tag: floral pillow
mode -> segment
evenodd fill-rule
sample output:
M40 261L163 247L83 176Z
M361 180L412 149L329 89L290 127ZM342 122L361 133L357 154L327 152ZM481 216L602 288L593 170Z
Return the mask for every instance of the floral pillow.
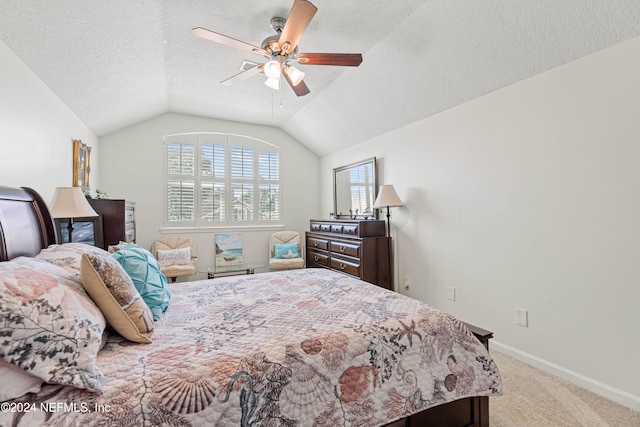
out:
M0 264L0 358L47 382L74 386L100 392L104 387L104 377L95 364L106 322L103 315L86 293L78 279L74 274L46 261L33 258L20 257Z
M106 252L102 255L94 255L84 254L81 263L81 278L84 287L103 313L110 325L124 337L131 341L142 343L151 343L150 335L153 330L153 319L151 311L140 295L131 279L121 265Z
M75 274L80 275L81 263L81 258L84 253L91 254L96 254L107 253L103 249L83 243L65 243L60 245L52 245L47 248L42 250L36 257L36 258L44 260L63 268L68 271Z

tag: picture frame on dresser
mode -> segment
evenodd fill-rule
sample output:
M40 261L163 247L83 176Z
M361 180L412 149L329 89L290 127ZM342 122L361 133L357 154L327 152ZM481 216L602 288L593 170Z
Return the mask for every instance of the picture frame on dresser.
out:
M72 223L73 229L72 235L73 243L83 243L98 247L103 247L103 231L102 214L95 217L88 217L74 218ZM59 244L65 243L69 243L69 234L68 230L70 218L57 218L54 220Z

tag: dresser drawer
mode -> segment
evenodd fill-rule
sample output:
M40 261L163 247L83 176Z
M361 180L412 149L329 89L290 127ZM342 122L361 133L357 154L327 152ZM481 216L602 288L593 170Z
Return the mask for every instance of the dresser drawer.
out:
M125 230L125 241L128 242L132 243L135 242L135 229Z
M343 231L343 225L339 224L332 224L331 227L330 231L333 233L342 233Z
M360 244L355 244L338 241L331 241L330 246L330 250L331 252L349 256L359 258L360 256Z
M130 208L126 208L125 211L125 222L133 222L135 218L135 213L134 209Z
M358 225L344 225L343 230L343 234L348 235L352 235L357 236L359 232L358 231Z
M314 237L307 237L307 247L310 248L314 248L328 251L329 249L329 241L327 240L321 239Z
M343 259L335 257L331 257L330 262L330 267L335 270L347 273L355 276L360 278L360 265L356 263L347 261Z
M313 264L321 266L329 266L329 257L328 255L311 250L309 250L307 256L307 262Z

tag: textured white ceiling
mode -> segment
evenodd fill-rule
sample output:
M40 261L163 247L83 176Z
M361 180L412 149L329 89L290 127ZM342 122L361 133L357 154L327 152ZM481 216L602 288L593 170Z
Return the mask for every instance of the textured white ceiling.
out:
M408 0L397 2L374 0L311 0L319 9L298 45L301 52L362 52L364 62L359 68L302 66L311 94L297 98L287 85L277 92L265 86L261 75L229 87L218 83L238 72L243 59L261 61L262 57L243 53L192 36L191 28L201 26L256 45L273 33L269 23L272 16L287 16L293 0L255 0L239 1L205 0L0 0L0 39L38 75L99 137L168 111L278 126L321 156L371 138L612 45L640 35L640 1L634 0Z

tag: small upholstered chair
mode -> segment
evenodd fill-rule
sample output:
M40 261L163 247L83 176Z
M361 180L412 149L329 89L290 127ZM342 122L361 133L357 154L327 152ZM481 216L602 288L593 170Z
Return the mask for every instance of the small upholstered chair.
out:
M194 275L196 272L196 262L197 258L194 245L192 240L184 237L176 236L170 236L155 241L152 246L151 251L155 258L159 261L162 273L174 283L177 277Z
M269 241L269 248L270 254L269 269L288 269L303 268L305 264L301 242L301 238L299 233L294 231L282 231L271 234Z

